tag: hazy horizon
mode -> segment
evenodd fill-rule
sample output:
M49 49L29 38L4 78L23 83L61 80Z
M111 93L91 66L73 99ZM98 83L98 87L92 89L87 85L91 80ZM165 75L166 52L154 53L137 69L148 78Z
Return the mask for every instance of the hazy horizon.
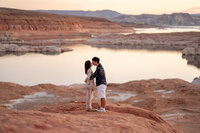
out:
M69 1L61 0L42 0L44 1L36 0L28 0L30 1L22 0L5 0L7 1L0 0L0 3L1 7L14 8L18 9L33 10L82 10L86 11L91 10L89 11L102 10L111 10L126 14L162 14L166 13L167 14L184 12L187 13L200 13L200 0L172 0L174 1L168 0L139 0L141 1L133 0L120 0L116 1L112 0L108 1L104 0L83 0L85 1L79 0L67 0Z

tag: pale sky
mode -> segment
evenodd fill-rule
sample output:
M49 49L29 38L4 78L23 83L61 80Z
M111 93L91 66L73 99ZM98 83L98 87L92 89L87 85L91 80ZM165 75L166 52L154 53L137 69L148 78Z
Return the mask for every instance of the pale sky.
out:
M23 9L32 9L30 10L37 9L44 9L53 10L51 9L58 10L99 10L108 9L117 11L121 13L132 14L141 14L145 13L150 14L159 14L168 13L179 12L190 11L187 9L193 9L193 8L197 9L200 14L200 0L0 0L0 7L5 7Z

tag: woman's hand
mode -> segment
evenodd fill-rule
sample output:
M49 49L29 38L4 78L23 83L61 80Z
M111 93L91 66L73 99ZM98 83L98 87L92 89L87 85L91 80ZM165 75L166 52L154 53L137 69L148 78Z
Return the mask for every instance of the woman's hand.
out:
M84 81L86 84L88 79L87 80L87 77Z

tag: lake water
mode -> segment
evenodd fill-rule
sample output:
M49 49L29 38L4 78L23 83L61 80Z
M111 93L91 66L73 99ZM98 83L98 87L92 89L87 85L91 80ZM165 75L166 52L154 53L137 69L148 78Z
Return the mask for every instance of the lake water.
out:
M158 28L134 28L135 31L136 29L136 33L166 33L181 32L200 32L200 26L170 26L172 27Z
M84 62L89 59L92 59L92 57L96 56L100 57L102 65L104 66L106 73L107 79L109 83L121 83L133 80L150 79L155 78L159 78L163 79L168 78L180 78L191 82L195 76L199 76L200 70L196 67L191 65L187 65L187 61L181 57L181 52L169 51L159 51L137 50L115 49L97 48L85 45L78 45L68 46L75 51L63 53L59 55L46 55L40 54L30 53L20 56L11 55L7 55L0 57L0 81L12 82L17 83L24 85L33 85L41 83L51 83L59 85L66 85L78 83L83 83L85 77L84 70ZM92 69L95 70L95 67Z

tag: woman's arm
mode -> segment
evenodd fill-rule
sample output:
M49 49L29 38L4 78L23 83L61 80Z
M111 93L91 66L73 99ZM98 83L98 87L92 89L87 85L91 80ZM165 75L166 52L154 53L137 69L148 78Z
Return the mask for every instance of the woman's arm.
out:
M87 72L87 79L91 79L90 78L92 74L92 71L89 69Z
M90 70L87 71L87 76L85 80L85 82L86 84L88 80L89 81L92 74L92 71Z

